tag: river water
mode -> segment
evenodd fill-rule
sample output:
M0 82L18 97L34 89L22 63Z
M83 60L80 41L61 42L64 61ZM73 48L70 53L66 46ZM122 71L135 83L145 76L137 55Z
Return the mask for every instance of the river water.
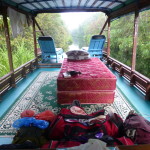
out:
M72 45L69 46L69 50L79 50L79 46L77 45L72 44Z

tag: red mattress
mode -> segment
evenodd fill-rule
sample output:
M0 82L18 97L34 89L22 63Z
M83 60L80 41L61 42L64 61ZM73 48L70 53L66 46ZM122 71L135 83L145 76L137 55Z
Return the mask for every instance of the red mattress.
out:
M88 60L71 61L64 59L59 75L57 79L57 98L58 102L62 104L67 103L71 103L74 99L78 99L82 103L112 103L114 99L114 91L116 87L116 78L108 68L97 58L92 58ZM64 78L63 75L64 72L68 71L71 70L80 71L82 74L75 77L68 78Z
M57 99L58 103L63 104L68 104L72 103L73 100L79 100L80 102L80 103L84 104L93 103L91 104L104 103L113 103L114 99L114 96L115 92L113 91L58 91L57 94Z

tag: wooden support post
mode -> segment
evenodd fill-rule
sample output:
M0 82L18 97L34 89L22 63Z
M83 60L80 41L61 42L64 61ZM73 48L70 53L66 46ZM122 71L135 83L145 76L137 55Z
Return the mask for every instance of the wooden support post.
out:
M132 57L132 65L131 70L134 71L135 71L136 59L136 51L137 47L138 33L138 27L139 17L139 13L137 10L135 13L134 26L133 41Z
M35 19L36 18L34 18L36 26L37 26L43 36L45 36L44 32L42 30L39 25Z
M34 68L33 66L33 62L31 62L30 65L30 72L33 72Z
M132 56L131 73L130 85L132 85L134 84L134 73L136 65L136 51L137 47L138 33L138 27L139 17L139 13L137 10L135 13L134 23L134 27L133 40Z
M111 65L111 67L114 71L115 69L115 65L114 60Z
M26 69L25 65L22 69L22 77L25 78L26 76Z
M9 28L8 28L7 13L7 8L5 8L1 11L3 12L2 16L3 15L4 28L5 32L6 41L8 53L9 64L10 68L11 76L11 83L10 83L12 87L15 87L16 86L15 82L14 71L13 64L12 51L10 39Z
M145 100L146 98L146 100L150 100L150 81L147 85L146 92Z
M107 42L107 57L111 56L110 55L110 18L108 18L108 29Z
M124 70L122 65L120 65L119 71L119 75L122 76L124 75Z
M102 34L108 22L108 17L104 24L102 28L100 33L98 34L101 35Z
M36 60L36 65L38 68L38 61L37 48L37 42L36 37L35 24L35 19L36 18L32 17L33 24L32 25L33 29L33 33L34 45L34 53Z

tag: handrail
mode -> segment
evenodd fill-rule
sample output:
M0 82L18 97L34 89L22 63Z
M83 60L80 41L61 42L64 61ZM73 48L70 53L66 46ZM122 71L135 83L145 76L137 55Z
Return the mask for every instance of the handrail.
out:
M15 72L21 69L25 66L30 64L31 62L35 61L35 58L31 60L22 65L13 71L15 71Z
M33 59L17 68L18 69L15 69L13 73L11 72L10 72L1 78L0 79L0 96L10 88L13 87L12 84L12 74L13 74L15 79L15 83L17 83L20 79L25 78L27 74L31 72L36 68L38 67L36 62L37 60L37 58L35 58Z
M107 57L106 53L104 53L104 57L107 58L107 65L109 65L113 70L117 71L120 75L121 76L125 77L130 83L131 86L134 86L141 90L145 95L145 99L148 100L150 100L150 79L148 78L136 71L132 71L130 67L124 64L113 58L109 57Z

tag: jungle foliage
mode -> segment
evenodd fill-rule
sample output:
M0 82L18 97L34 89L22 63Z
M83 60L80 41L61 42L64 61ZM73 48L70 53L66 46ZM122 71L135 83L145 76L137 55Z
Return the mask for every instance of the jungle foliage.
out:
M100 30L102 27L106 19L106 15L105 17L104 13L97 13L92 16L82 24L78 27L80 28L78 28L72 32L72 36L73 40L76 45L79 45L79 48L84 47L88 47L89 45L89 41L90 43L91 36L98 34L99 34Z
M43 30L43 31L45 34L46 35L52 36L55 42L55 46L57 47L61 47L65 52L68 48L69 44L73 43L70 35L59 14L42 14L38 16L37 17L36 19L39 24ZM34 58L34 51L33 34L32 26L26 27L24 28L24 32L17 36L17 38L13 38L12 35L12 31L11 31L9 19L8 18L9 27L11 42L13 59L13 63L14 69L15 69L29 61ZM7 50L5 37L4 28L2 17L1 15L0 18L0 77L1 77L9 72L9 66L8 55ZM40 32L37 32L37 39L39 35L40 36L41 36ZM36 32L37 31L40 29L36 28Z
M128 15L112 21L111 24L111 48L110 46L111 52L111 57L112 57L125 64L131 67L132 55L133 38L134 20L134 14L130 15ZM136 71L137 71L146 76L150 79L150 28L150 10L140 12L139 19L139 24L138 43L137 47L136 66ZM106 20L104 15L101 18L101 14L96 14L94 17L88 20L81 25L76 31L72 32L73 39L80 48L83 47L88 47L89 45L90 39L92 35L95 35L100 33L102 27L105 20ZM106 31L102 34L106 35ZM106 43L105 46L107 46Z
M112 57L127 65L131 67L132 54L133 38L134 19L134 15L128 15L130 16L126 16L114 21L111 24L111 57ZM136 56L136 71L137 71L146 76L150 78L150 41L150 29L149 31L150 25L150 10L145 11L139 13L139 22L138 31L139 29L138 36L138 40Z
M58 48L63 48L64 51L67 51L70 44L71 46L72 42L72 38L69 32L62 19L61 18L60 14L41 14L37 16L37 21L39 24L41 28L46 36L50 36L54 39L55 43L55 46ZM42 35L38 32L37 36L41 36Z

